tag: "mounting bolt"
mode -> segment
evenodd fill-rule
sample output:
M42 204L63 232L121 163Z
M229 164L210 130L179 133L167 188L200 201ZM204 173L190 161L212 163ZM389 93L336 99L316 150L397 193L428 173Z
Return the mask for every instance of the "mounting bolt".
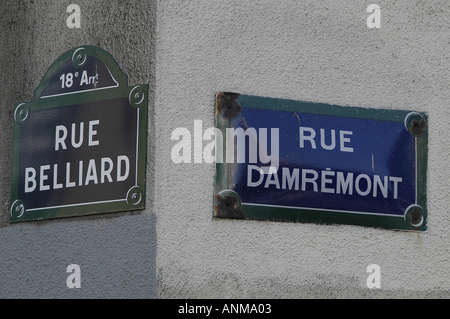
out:
M86 63L87 59L87 51L85 48L81 47L76 50L75 51L72 56L72 63L75 68L79 68L81 67Z
M131 91L129 95L129 101L131 105L132 106L137 108L143 105L144 103L145 98L145 94L143 86L135 86Z
M128 192L126 198L127 204L130 206L135 206L139 205L142 201L143 197L142 192L140 187L136 186L134 187L132 187Z
M17 220L23 217L26 211L25 205L23 201L21 200L16 200L11 206L10 213L11 219L12 221Z
M425 220L422 207L418 205L412 205L407 209L405 217L406 218L406 222L410 223L413 228L422 228L424 224Z
M411 212L411 224L414 225L418 225L420 222L422 218L422 212L416 209Z
M419 113L415 112L410 112L405 118L405 126L406 128L413 136L418 137L422 136L426 131L427 127L427 123L425 117Z
M216 209L216 217L235 218L245 218L245 213L241 209L241 201L240 197L238 193L232 190L224 190L216 194L216 201L215 205Z
M221 114L228 119L232 119L238 116L242 111L242 107L237 103L237 99L241 96L237 93L225 92L221 92L217 94L216 101L216 110L217 114Z
M14 113L14 119L17 124L21 124L25 122L27 119L29 115L29 108L26 103L22 103L17 106Z

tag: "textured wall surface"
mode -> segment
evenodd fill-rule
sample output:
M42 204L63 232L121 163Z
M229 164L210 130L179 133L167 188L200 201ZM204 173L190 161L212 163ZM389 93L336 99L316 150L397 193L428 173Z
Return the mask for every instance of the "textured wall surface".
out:
M149 164L153 161L154 153L153 92L155 57L154 39L156 24L156 1L86 1L23 0L18 1L3 1L0 5L0 52L2 56L0 63L0 179L0 298L156 298L156 217L152 209L153 187L147 187L147 210L142 212L110 214L99 216L10 225L8 212L10 192L13 109L14 103L32 100L34 91L50 65L67 50L82 45L97 45L110 53L127 76L129 85L150 83L148 157ZM81 269L81 289L69 289L65 283L70 274L65 271L70 264L78 264ZM71 3L79 4L81 11L81 28L68 28L66 21L70 14L65 11ZM147 173L147 183L152 186L154 171L150 164Z
M173 1L158 2L155 124L158 138L156 145L155 210L158 216L158 292L160 297L335 297L450 296L449 252L448 239L450 218L449 203L449 132L446 128L450 112L448 105L450 91L446 85L450 76L448 32L444 22L450 10L444 1L424 1L411 6L408 1L373 1L381 6L382 21L380 29L369 29L366 24L368 1L200 1ZM165 143L175 127L186 127L193 133L194 120L203 120L203 130L214 125L214 94L220 90L262 96L375 108L410 109L429 112L428 231L421 233L401 232L359 227L249 221L219 220L211 218L212 208L211 193L214 169L212 164L174 164L169 160L173 143ZM374 263L381 267L381 290L368 290L366 267Z
M68 1L45 0L39 1L23 0L0 3L0 54L0 235L0 298L11 297L277 298L326 297L450 297L450 283L448 238L450 222L450 185L449 110L450 45L447 21L450 9L445 1L431 0L411 5L409 1L372 1L380 5L382 14L381 29L369 29L366 24L368 1L225 0L95 1L77 0L81 8L82 22L80 30L66 27ZM362 227L216 219L212 218L214 164L173 164L171 133L175 128L184 127L193 132L194 120L202 120L203 129L214 126L214 95L220 91L231 91L253 95L374 108L409 109L428 112L429 126L428 195L428 231L419 233L382 230ZM150 83L147 185L146 211L8 225L8 219L13 103L31 100L33 91L52 62L68 49L84 44L97 45L110 52L129 79L129 84ZM67 289L66 266L73 263L81 265L82 289ZM381 268L381 289L368 290L366 267L377 263Z

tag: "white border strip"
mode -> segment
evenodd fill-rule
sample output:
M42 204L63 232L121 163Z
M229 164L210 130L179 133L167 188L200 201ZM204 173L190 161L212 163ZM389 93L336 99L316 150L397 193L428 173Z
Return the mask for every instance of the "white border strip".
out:
M136 163L135 172L136 170L135 179L135 186L138 186L138 158L139 146L138 148L139 142L139 122L140 118L139 107L137 110L137 125L136 129L137 133L136 138Z
M71 207L75 207L85 205L89 205L100 204L118 202L125 201L126 203L126 199L120 199L118 200L104 201L85 203L73 204L69 205L65 205L49 207L37 208L31 209L27 209L26 212L38 211L40 210L51 209L64 208Z
M241 203L241 205L253 206L268 207L280 208L297 209L320 211L334 212L347 213L349 213L366 215L387 216L392 217L396 217L403 218L404 216L390 214L362 212L354 211L337 210L329 209L316 208L302 207L291 206L275 205L265 204L245 203Z

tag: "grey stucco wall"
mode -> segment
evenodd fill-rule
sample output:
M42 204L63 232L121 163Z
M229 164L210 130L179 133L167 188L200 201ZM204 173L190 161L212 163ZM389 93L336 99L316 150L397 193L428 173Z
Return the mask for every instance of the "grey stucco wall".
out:
M448 201L449 133L446 129L450 112L447 103L450 92L445 84L449 78L449 43L444 22L449 10L444 1L425 1L411 6L408 1L196 1L182 2L173 0L158 2L155 121L158 138L156 153L155 209L158 213L158 291L160 296L231 297L380 296L387 297L434 296L449 297L450 277L448 272L449 252L447 236L450 219ZM194 120L202 120L204 129L214 126L214 94L218 91L240 92L245 94L355 106L426 111L429 115L428 230L424 233L410 233L358 227L248 221L218 220L211 218L211 192L214 168L211 164L174 164L169 160L172 144L163 142L175 127L187 127L192 133ZM368 291L366 267L374 263L381 267L381 290ZM382 11L381 29L368 29L366 7L371 3L379 4Z
M445 1L432 0L411 5L408 1L294 1L212 0L110 1L75 1L82 9L82 29L68 29L65 23L69 1L7 1L1 4L0 63L0 239L0 297L118 297L203 298L398 297L450 297L449 251L448 242L450 215L448 200L450 193L449 171L450 163L448 120L450 45L446 23L450 10ZM214 169L212 164L174 164L171 160L171 131L184 126L193 132L194 120L202 120L204 129L214 126L214 94L219 91L232 91L247 94L355 106L426 111L429 119L428 230L422 233L392 231L353 226L301 224L253 221L220 220L212 218ZM150 83L147 185L147 209L141 212L8 225L12 131L12 108L14 103L29 100L49 65L68 49L82 44L99 45L113 56L132 84ZM81 265L82 289L66 288L66 266L73 263ZM380 29L368 29L366 7L371 3L380 4L383 21ZM381 266L381 290L371 290L366 287L367 266L375 263Z
M8 220L9 193L11 173L12 117L14 103L32 100L34 90L39 84L48 67L64 52L76 46L87 45L100 46L111 54L128 78L128 85L150 83L149 102L148 161L152 163L154 155L153 91L154 73L154 41L156 22L156 1L76 1L22 1L3 1L0 5L0 52L3 57L0 62L0 94L2 98L0 105L0 222L0 298L156 298L156 216L152 210L153 187L147 187L147 210L143 212L110 214L101 217L45 221L41 223L29 223L10 226ZM68 29L66 22L69 13L65 12L70 3L77 3L81 9L81 28ZM69 264L78 264L81 269L81 289L68 289L66 282L69 275L66 271ZM154 171L151 164L147 170L147 184L152 185Z

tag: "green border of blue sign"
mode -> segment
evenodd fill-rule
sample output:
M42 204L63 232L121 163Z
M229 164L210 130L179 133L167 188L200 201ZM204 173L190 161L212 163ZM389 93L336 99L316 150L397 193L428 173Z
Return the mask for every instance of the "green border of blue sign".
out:
M99 47L86 45L74 48L64 53L49 67L40 84L34 91L33 101L14 104L12 163L11 196L9 210L11 223L67 217L145 209L147 142L148 103L148 84L133 86L128 86L128 78L120 69L117 63L109 53ZM131 106L139 109L137 152L137 182L120 201L116 201L96 203L82 203L60 207L39 209L28 212L18 195L20 129L20 123L25 121L29 113L38 110L48 109L91 102L128 97ZM85 92L81 91L73 93L42 98L41 95L49 83L52 77L60 68L63 64L72 59L74 67L79 68L78 62L86 60L86 56L94 57L103 62L119 86L105 89L93 90ZM140 94L136 100L136 92Z
M335 211L330 210L310 209L241 203L239 195L231 190L233 184L232 177L233 163L216 163L215 189L214 200L214 216L218 218L239 218L259 220L285 221L294 222L324 224L343 224L399 230L414 230L425 231L427 227L427 172L428 150L428 119L426 113L407 110L382 109L342 106L328 104L253 96L227 92L220 92L216 94L215 111L215 118L216 128L223 132L223 144L216 144L216 146L226 145L226 128L230 128L230 117L237 116L243 106L251 108L337 116L398 122L404 123L415 137L417 154L416 153L417 202L406 211L403 217ZM416 126L426 123L421 133L413 132L414 126L409 126L412 122Z

